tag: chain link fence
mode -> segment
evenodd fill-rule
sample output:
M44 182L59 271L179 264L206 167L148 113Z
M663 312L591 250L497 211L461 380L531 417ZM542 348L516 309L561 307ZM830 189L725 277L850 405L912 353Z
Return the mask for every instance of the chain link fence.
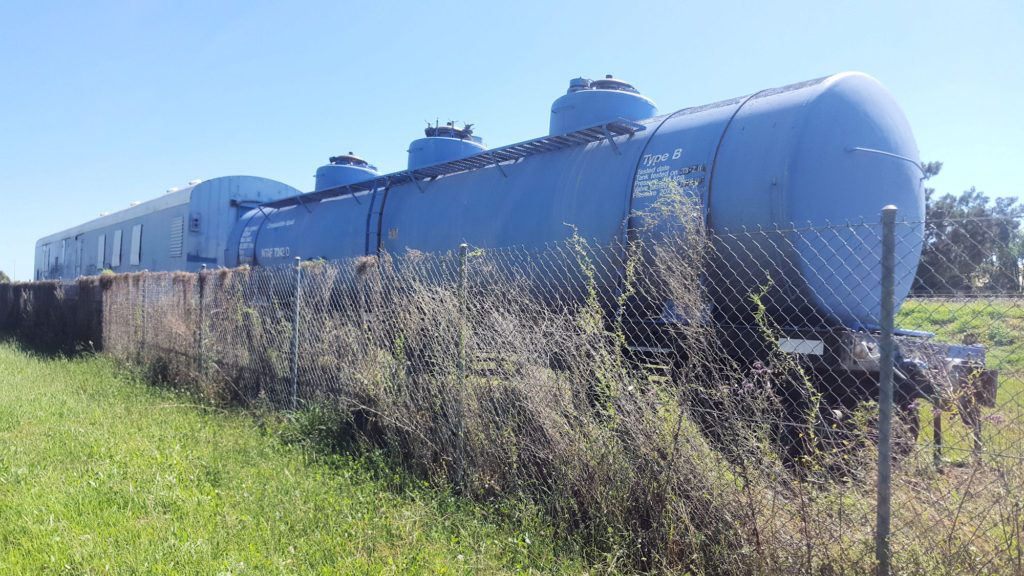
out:
M878 486L882 228L874 222L764 230L705 231L699 211L683 205L624 244L605 245L574 236L564 243L535 249L458 247L443 255L413 252L341 262L305 261L294 267L104 276L77 282L99 319L103 351L147 368L154 378L229 402L327 413L339 441L384 447L421 472L476 498L522 498L541 506L566 537L634 568L713 574L869 574L878 571L878 537L885 539L887 570L895 574L1023 574L1024 484L1024 310L1019 269L963 242L979 242L987 222L960 222L960 228L976 231L946 243L957 223L898 222L894 227L895 293L903 301L896 314L891 482ZM40 310L10 289L0 294L7 325L27 323ZM887 535L878 532L881 487L890 493Z

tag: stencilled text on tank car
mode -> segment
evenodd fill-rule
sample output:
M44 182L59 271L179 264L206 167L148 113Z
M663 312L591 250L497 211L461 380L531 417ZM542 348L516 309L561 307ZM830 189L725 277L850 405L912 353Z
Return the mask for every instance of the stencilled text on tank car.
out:
M644 155L641 161L641 164L646 167L653 166L662 162L678 159L682 156L683 151L682 148L676 148L670 153L668 152L660 154L648 154Z
M678 168L673 167L671 160L676 160L682 157L683 153L681 148L677 148L670 153L654 154L646 154L641 160L641 167L637 170L634 182L633 199L655 196L672 189L694 192L705 183L706 164L693 164Z

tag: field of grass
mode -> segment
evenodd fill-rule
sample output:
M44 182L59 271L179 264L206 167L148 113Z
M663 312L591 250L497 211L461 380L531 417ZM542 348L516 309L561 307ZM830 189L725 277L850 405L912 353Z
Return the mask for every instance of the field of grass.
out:
M989 364L995 368L1019 378L1024 371L1024 299L994 297L990 299L968 299L942 298L909 299L904 303L896 319L898 327L932 332L936 334L936 341L954 343L976 343L986 347Z
M582 573L589 570L577 556L561 557L549 528L527 508L497 510L449 496L402 472L377 455L345 456L318 454L314 446L282 442L282 425L261 425L252 415L203 405L187 396L145 385L123 376L107 358L47 359L29 355L10 342L0 341L0 574L475 574Z
M986 451L994 456L1023 457L1024 443L1024 299L991 297L982 299L940 298L907 299L896 318L896 325L903 328L933 332L937 342L960 344L965 343L983 345L986 350L986 367L999 372L999 385L995 408L983 408L983 436ZM956 460L967 457L973 444L969 431L955 415L951 415L943 422L947 429L944 444L954 450L947 455ZM926 409L922 414L922 441L931 442L932 412Z

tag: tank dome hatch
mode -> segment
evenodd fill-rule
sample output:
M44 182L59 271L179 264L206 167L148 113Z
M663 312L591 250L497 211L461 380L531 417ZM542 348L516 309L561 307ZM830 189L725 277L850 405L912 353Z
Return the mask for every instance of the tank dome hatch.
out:
M366 166L373 168L366 160L350 152L346 154L330 157L329 160L330 164L337 165Z
M316 173L316 180L315 191L318 192L348 185L373 178L379 175L376 167L371 165L365 160L351 153L329 157L329 164L319 167Z
M426 137L443 137L469 141L478 143L482 143L481 139L473 134L472 124L466 124L461 128L457 127L453 122L447 122L444 126L437 124L432 126L428 125L424 131Z
M425 137L413 141L408 150L408 169L411 170L452 161L474 155L487 149L480 137L474 135L471 124L465 124L460 128L453 122L448 122L443 125L436 123L425 128Z
M620 118L635 121L646 119L657 115L657 108L652 100L644 96L632 85L611 75L607 75L602 79L592 80L580 77L571 80L566 94L560 97L552 104L550 120L550 135L560 135L614 121Z
M590 89L599 90L615 90L639 94L638 90L627 82L615 78L610 74L601 79L590 81Z

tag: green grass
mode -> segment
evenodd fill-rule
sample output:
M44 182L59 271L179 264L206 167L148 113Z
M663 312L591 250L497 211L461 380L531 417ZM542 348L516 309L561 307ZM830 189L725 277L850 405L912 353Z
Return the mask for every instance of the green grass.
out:
M1005 419L1005 423L984 423L982 435L987 453L1021 457L1021 444L1024 440L1024 299L991 297L984 299L931 298L906 300L896 318L897 327L934 332L936 342L957 343L976 343L986 348L986 367L999 371L999 388L994 409L982 408L982 414L991 417L998 414ZM943 444L954 449L946 455L955 461L967 459L973 442L969 431L955 414L944 417L945 436ZM922 441L931 442L932 413L926 409L922 414Z
M999 298L970 300L930 298L926 299L908 299L901 308L895 322L899 327L936 333L936 341L954 343L975 342L986 347L988 359L990 366L1018 377L1024 372L1024 299Z
M582 573L588 569L578 557L561 558L550 529L528 507L487 508L436 490L389 465L380 455L316 455L308 445L283 444L275 429L259 425L251 415L197 404L191 397L145 385L120 375L111 361L102 358L46 359L27 354L9 342L0 341L0 574L359 574Z

